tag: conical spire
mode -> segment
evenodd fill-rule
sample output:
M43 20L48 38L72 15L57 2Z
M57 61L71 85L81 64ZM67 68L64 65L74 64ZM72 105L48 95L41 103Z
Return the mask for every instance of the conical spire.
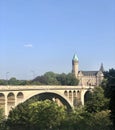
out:
M103 62L102 64L101 62L100 71L104 72Z
M78 61L78 58L76 54L74 54L73 59L73 61Z

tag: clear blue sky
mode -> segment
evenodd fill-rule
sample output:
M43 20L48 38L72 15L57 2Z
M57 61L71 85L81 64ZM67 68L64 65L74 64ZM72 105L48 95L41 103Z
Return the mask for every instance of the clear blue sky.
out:
M105 70L107 70L111 68L115 68L115 0L0 0L0 78L6 78L15 77L18 79L30 79L37 75L41 75L48 71L52 71L58 73L67 73L71 72L71 60L75 52L78 56L79 60L79 70L98 70L100 66L101 62L103 62Z

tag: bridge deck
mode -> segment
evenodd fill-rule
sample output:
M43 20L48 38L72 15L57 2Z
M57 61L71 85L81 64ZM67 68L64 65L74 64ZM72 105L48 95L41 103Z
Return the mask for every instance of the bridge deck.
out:
M74 90L78 89L76 90L81 89L85 89L83 90L90 88L88 89L93 88L95 87L93 86L62 86L58 85L60 86L56 85L58 86L54 85L27 85L23 86L0 86L0 91L4 91L2 90L6 91L13 90L13 91L18 90Z

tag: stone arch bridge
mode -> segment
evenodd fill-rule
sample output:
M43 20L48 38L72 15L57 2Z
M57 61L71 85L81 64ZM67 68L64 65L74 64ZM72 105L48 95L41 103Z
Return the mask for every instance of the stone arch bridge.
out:
M45 86L40 85L38 86L34 85L36 86L0 86L0 107L4 109L4 114L7 116L9 112L12 108L17 106L19 103L24 102L29 99L33 97L38 95L40 98L40 100L43 100L48 98L56 102L60 105L62 105L62 104L72 108L73 106L73 108L79 104L85 105L84 104L84 99L86 94L89 90L94 88L94 86L49 86L43 85Z

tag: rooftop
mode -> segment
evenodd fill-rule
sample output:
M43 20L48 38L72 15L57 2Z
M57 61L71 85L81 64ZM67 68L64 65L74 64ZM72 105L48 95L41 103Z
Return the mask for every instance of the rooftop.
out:
M73 61L78 61L78 58L76 54L74 54L73 59Z

